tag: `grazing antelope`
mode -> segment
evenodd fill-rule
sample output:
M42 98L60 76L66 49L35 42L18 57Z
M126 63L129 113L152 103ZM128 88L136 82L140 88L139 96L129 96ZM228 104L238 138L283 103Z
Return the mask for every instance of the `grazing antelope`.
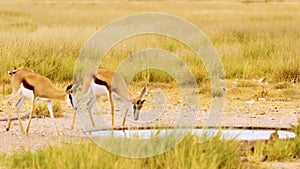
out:
M46 101L50 115L52 119L58 135L59 133L54 117L52 109L52 99L61 100L65 100L71 107L75 108L75 98L72 94L72 85L68 86L65 91L56 89L56 88L49 79L26 68L19 68L12 71L7 72L11 76L12 94L8 100L8 104L10 104L10 101L20 95L21 97L16 104L17 113L20 127L22 133L28 136L29 128L32 117L34 112L35 104L36 100L38 99ZM25 99L32 99L32 102L29 119L25 132L24 132L21 120L19 114L19 110ZM9 130L11 122L10 113L8 113L8 120L6 128L7 132ZM75 119L75 110L74 112L74 116L73 123ZM74 124L72 123L72 129Z
M114 126L114 105L112 95L113 92L127 101L127 108L122 124L123 125L125 124L126 118L128 111L130 105L132 104L133 108L134 120L138 120L140 111L142 107L145 100L141 100L146 91L146 86L144 86L140 95L140 96L133 98L129 93L127 85L125 81L122 76L121 76L115 72L108 70L104 68L96 68L87 72L84 77L83 82L83 92L84 94L77 105L80 106L85 99L93 92L93 97L88 101L87 106L88 111L92 125L95 126L95 124L91 114L91 109L97 98L106 95L108 95L109 100L111 107L112 122L112 126Z

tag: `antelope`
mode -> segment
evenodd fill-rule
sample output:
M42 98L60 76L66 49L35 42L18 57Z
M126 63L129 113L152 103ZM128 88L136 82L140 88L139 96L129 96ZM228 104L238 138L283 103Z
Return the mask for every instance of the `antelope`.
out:
M8 71L8 73L11 77L12 93L7 101L10 106L10 101L21 95L21 97L18 101L15 106L17 110L18 119L20 127L21 132L27 136L28 136L29 129L32 118L34 112L36 100L42 100L47 102L47 106L55 128L58 136L60 135L55 121L52 109L52 99L59 100L65 100L69 106L75 108L75 98L72 94L72 84L67 87L65 91L57 89L49 79L27 68L19 68L12 71ZM22 123L19 114L19 110L23 103L25 99L31 99L31 107L28 124L27 124L25 132L24 132ZM9 131L11 122L10 113L8 113L8 119L7 123L6 130ZM74 117L73 122L71 128L74 128L75 114L76 113L74 110Z
M143 104L146 101L142 99L145 94L146 90L146 86L144 86L140 95L136 97L132 97L128 90L127 84L126 83L122 76L117 73L104 68L94 68L94 69L87 71L83 79L83 95L76 106L80 106L85 99L93 93L93 97L89 100L87 104L87 108L92 125L92 126L96 126L95 125L93 118L91 114L91 109L93 105L98 98L102 96L108 95L109 100L111 108L112 122L112 126L114 126L114 113L113 92L119 96L124 99L127 103L127 109L123 120L122 125L125 125L126 118L130 104L133 108L134 119L138 121L139 113L142 108Z

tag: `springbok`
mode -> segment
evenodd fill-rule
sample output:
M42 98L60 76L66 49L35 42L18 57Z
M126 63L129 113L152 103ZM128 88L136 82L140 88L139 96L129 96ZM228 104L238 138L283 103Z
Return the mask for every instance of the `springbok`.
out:
M136 97L132 97L130 94L126 83L122 76L115 72L108 70L104 68L94 68L94 69L87 71L83 79L83 95L77 105L80 106L85 99L93 93L93 97L88 101L87 106L88 111L91 122L94 127L95 125L93 118L91 114L91 109L97 98L106 95L108 95L109 100L111 108L112 122L112 126L114 126L114 107L113 98L112 94L114 93L126 100L128 106L123 120L122 125L125 125L126 118L130 104L133 108L134 120L138 120L140 111L142 107L145 100L141 100L145 94L146 90L146 86L144 86L140 95Z
M60 135L55 121L52 109L52 99L59 100L65 100L71 107L75 108L76 101L72 94L72 85L68 86L65 91L57 89L52 83L49 79L27 68L19 68L12 71L7 72L11 77L12 93L8 100L8 104L10 104L10 101L20 95L22 96L18 101L15 106L17 110L18 119L20 127L22 133L28 136L29 129L31 120L34 112L35 107L35 103L37 99L47 101L47 106L56 129L57 135ZM29 119L25 132L24 132L21 120L19 114L19 110L25 99L31 99L32 103L30 112ZM8 132L11 124L10 113L8 113L8 119L6 129ZM76 113L74 110L74 117L73 122L71 128L74 128L75 114Z

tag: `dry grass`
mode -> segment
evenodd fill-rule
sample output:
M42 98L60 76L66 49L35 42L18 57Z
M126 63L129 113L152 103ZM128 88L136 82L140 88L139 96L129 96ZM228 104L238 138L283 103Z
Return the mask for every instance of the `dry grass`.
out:
M194 24L207 35L216 49L222 61L226 74L226 78L233 81L237 78L239 82L238 86L230 85L231 81L227 84L228 94L230 96L242 98L242 100L254 99L254 95L261 89L252 79L256 79L266 76L270 84L266 87L269 92L269 97L276 100L288 98L296 99L299 94L299 86L290 82L299 82L300 51L298 46L299 42L300 14L300 3L295 1L278 3L271 2L265 3L243 3L239 1L222 2L218 1L180 1L176 2L164 1L148 2L144 1L124 2L74 1L1 1L0 10L0 62L2 66L0 70L2 86L3 97L12 91L9 82L9 76L5 73L15 67L28 67L48 77L56 83L67 83L71 81L74 64L84 44L93 33L114 19L138 12L152 11L169 13L183 18ZM186 46L175 40L155 35L145 35L145 36L129 38L114 47L106 56L101 65L114 70L122 60L134 52L147 48L158 48L168 50L179 56L191 69L198 83L199 89L203 97L210 97L211 88L206 70L201 61ZM132 85L139 81L143 84L155 82L159 84L167 83L171 84L175 81L168 75L157 70L146 70L136 76ZM287 81L282 83L275 84L279 81ZM247 79L246 81L238 79Z
M72 80L73 66L84 44L93 33L111 21L120 17L139 12L163 12L184 18L192 23L205 33L216 49L223 64L228 82L227 86L229 98L226 100L235 104L226 105L225 111L232 111L249 99L255 99L255 94L259 92L260 86L251 79L267 78L269 84L265 85L269 92L268 99L273 105L272 100L279 101L287 101L287 99L299 99L300 53L300 11L300 1L285 2L247 3L239 1L231 1L227 2L219 1L130 1L81 1L77 0L67 1L35 1L0 1L0 73L1 91L3 99L10 91L9 78L6 72L16 67L28 67L48 77L56 83L68 83ZM134 52L150 47L164 49L177 54L191 69L200 89L201 97L211 98L208 75L202 63L187 47L175 40L152 35L130 38L115 46L107 55L101 65L114 70L122 60ZM94 152L95 147L88 145L61 148L51 148L45 152L39 152L35 154L27 153L20 156L11 157L8 166L15 167L30 167L42 168L48 165L54 167L64 167L72 161L79 162L69 166L86 167L81 165L91 158L96 162L86 164L92 167L101 160L110 168L116 167L110 161L118 160L116 165L122 164L123 159L113 156L98 159L99 156L90 156L89 151ZM175 149L168 154L143 161L135 161L134 165L138 167L150 164L154 167L164 168L173 164L177 166L188 166L196 163L200 156L205 160L203 153L198 153L204 149L193 141L192 146L196 146L200 150L188 149L190 142L183 142L182 149ZM206 162L216 168L229 167L236 162L234 143L216 141L208 143L208 147L214 149L216 145L225 145L218 148ZM156 82L153 86L160 86L170 93L174 92L172 88L173 80L170 76L157 70L146 70L136 76L132 85ZM69 153L74 160L64 159L66 163L55 163L61 152ZM230 150L234 156L227 161L222 161L224 153ZM176 104L179 96L177 87L175 97L170 98L169 102ZM194 153L192 163L185 163L186 160L190 160L190 153ZM268 149L269 153L275 152L274 159L278 159L277 154L281 153ZM101 157L106 157L107 153L97 150ZM232 85L232 81L238 81L239 86ZM126 165L131 166L131 161L127 159ZM290 153L281 149L285 153L288 158ZM203 107L207 106L208 101L205 100ZM81 161L76 161L85 153ZM294 105L295 109L299 109L299 105ZM210 159L215 159L215 163L211 163ZM261 147L262 151L265 151L265 147ZM50 160L45 162L45 157Z
M54 1L34 1L8 2L2 1L0 9L0 34L1 38L0 51L1 75L1 81L7 84L9 80L5 72L19 66L29 67L55 81L70 81L72 77L73 65L83 45L94 32L109 22L122 16L138 12L153 11L169 13L186 19L197 26L206 34L216 48L221 58L228 78L242 78L246 79L264 76L271 78L277 81L299 81L300 53L298 46L299 42L299 32L300 6L298 2L272 3L242 3L238 1L224 2L183 1L175 2L164 1L146 2L142 1L130 2L123 2L69 1L62 2ZM203 82L207 76L204 68L200 61L194 58L192 53L187 51L185 47L176 41L160 37L146 36L139 39L135 38L123 42L126 46L119 44L108 54L107 61L103 61L103 65L109 68L115 68L117 63L134 51L147 47L155 47L169 50L181 56L192 69L196 79ZM169 79L158 75L154 76L147 80L158 81L164 81ZM145 80L142 75L137 80Z
M209 168L213 169L222 168L242 168L243 164L239 161L238 150L238 145L236 141L232 140L222 140L219 135L210 140L208 140L201 144L199 142L199 138L192 135L188 136L174 148L163 154L152 157L141 159L137 159L121 157L107 152L93 144L75 144L56 147L50 147L43 151L39 151L34 153L29 152L25 152L21 154L16 154L6 157L0 155L0 164L4 165L8 168L122 168L144 168L148 169L157 168L191 168L204 169ZM115 144L113 141L111 144Z

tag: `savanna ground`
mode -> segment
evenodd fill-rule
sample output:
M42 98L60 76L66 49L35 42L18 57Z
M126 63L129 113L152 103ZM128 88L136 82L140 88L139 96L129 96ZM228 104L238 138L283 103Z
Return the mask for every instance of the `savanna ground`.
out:
M125 1L102 2L94 1L0 1L0 53L1 75L0 80L2 84L0 118L5 120L7 111L14 111L12 107L7 107L5 100L11 91L10 82L7 72L15 67L28 67L54 81L61 88L71 83L74 65L79 54L85 43L93 33L111 21L120 17L139 12L165 12L183 18L197 26L208 38L215 48L224 67L226 75L226 101L219 125L226 126L290 127L297 124L297 120L300 116L300 21L300 1L265 2L217 1ZM182 143L179 148L158 157L137 161L119 158L89 145L80 146L63 144L55 135L50 118L35 118L32 123L29 137L24 137L19 131L18 123L14 120L10 132L5 131L6 120L0 122L0 152L10 155L3 155L1 161L11 161L6 167L33 168L51 168L51 155L60 157L61 152L66 153L72 151L76 152L52 168L62 167L66 164L70 168L86 167L91 168L98 168L94 165L80 164L84 160L80 160L72 165L68 162L77 159L76 153L91 152L107 157L102 162L104 168L124 168L131 165L137 168L145 165L149 168L175 168L171 166L182 168L200 168L199 164L193 160L202 161L202 168L217 168L264 167L251 164L236 166L236 152L229 151L233 156L226 161L217 161L224 158L222 154L238 147L235 143L225 141L220 144L228 148L220 149L211 156L204 153L194 153L203 150L193 140ZM191 69L199 87L200 93L199 109L196 124L204 126L209 110L212 94L208 75L203 64L188 47L173 39L152 35L146 35L127 39L114 46L104 59L100 66L115 70L124 58L137 51L147 48L154 48L165 49L178 55ZM180 98L179 89L172 77L158 70L149 69L138 74L130 84L130 88L133 93L137 93L144 83L148 84L146 99L150 100L151 92L159 88L164 92L167 102L164 114L155 121L156 124L171 124L176 118L176 112L180 107ZM57 122L62 133L77 133L81 130L78 122L75 130L70 130L72 111L63 104L56 103L55 110L57 117ZM278 143L282 147L287 149L285 158L274 158L269 161L293 161L297 159L291 157L289 149ZM103 98L103 113L110 120L107 98ZM38 105L37 115L41 117L47 116L46 108ZM29 102L24 103L21 115L26 115L29 109ZM215 160L215 166L210 166L204 155ZM122 117L117 112L116 124L121 124ZM104 159L88 156L84 157L90 161ZM12 151L23 152L20 156L12 155ZM192 146L196 146L195 150L179 149ZM53 144L65 145L61 147L46 147ZM149 102L145 102L145 110L152 106ZM46 150L33 154L26 151L36 151L41 149ZM292 166L284 166L288 168L294 168L298 165L292 162ZM249 106L246 102L254 99L253 105ZM259 83L259 78L266 78L265 82ZM259 157L251 162L262 162ZM68 141L69 137L64 137L62 141ZM187 154L181 158L180 154ZM280 151L276 154L285 154ZM50 160L44 161L44 157Z

